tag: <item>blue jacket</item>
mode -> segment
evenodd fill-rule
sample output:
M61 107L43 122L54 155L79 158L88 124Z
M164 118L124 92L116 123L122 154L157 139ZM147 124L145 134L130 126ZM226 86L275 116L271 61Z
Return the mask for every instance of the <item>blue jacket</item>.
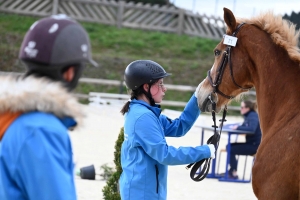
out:
M73 154L68 129L81 123L84 115L82 107L77 101L60 83L51 81L45 78L36 78L32 76L25 77L0 76L0 183L0 200L7 200L75 200L76 196L74 178L74 171Z
M262 134L261 132L259 120L258 115L255 111L250 111L245 114L244 115L244 121L242 125L240 126L238 126L237 130L250 131L254 133L255 134L247 134L246 137L246 143L248 144L252 144L256 146L259 146L261 139Z
M74 166L72 158L72 150L67 128L76 124L72 118L66 118L60 119L52 114L37 112L29 112L18 117L8 128L0 144L0 200L21 200L25 199L36 200L75 200L76 196L74 180Z
M124 140L121 151L121 163L123 171L120 178L120 192L122 200L165 200L167 195L167 165L179 165L192 163L210 157L210 151L207 145L192 147L182 147L176 148L167 144L165 137L177 137L184 136L190 130L200 113L197 103L197 98L193 95L178 119L172 120L161 114L161 109L157 106L151 106L140 100L131 100L129 112L125 114L124 136Z

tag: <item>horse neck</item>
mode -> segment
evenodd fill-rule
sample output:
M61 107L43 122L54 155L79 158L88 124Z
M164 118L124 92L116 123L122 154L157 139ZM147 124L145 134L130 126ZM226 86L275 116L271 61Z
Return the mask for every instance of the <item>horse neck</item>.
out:
M254 60L256 67L255 77L252 75L257 94L258 114L259 112L261 127L264 134L268 133L271 127L282 125L284 126L298 114L300 110L299 100L300 98L300 67L299 63L291 60L285 50L279 47L276 47L272 50L266 48L266 52L255 52L256 60ZM260 57L256 55L264 55Z

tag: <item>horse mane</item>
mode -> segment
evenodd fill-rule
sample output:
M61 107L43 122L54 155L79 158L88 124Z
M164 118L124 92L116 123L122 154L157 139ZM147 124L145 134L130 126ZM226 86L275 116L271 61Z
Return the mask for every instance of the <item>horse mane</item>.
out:
M270 35L275 44L276 44L286 49L287 52L291 59L297 62L300 62L300 52L298 47L298 43L300 31L296 31L295 27L297 26L295 25L290 22L281 18L283 17L279 15L273 15L275 14L271 11L267 11L269 12L261 13L260 15L253 17L249 19L242 18L236 19L238 23L242 23L243 22L257 26L257 27L266 32Z

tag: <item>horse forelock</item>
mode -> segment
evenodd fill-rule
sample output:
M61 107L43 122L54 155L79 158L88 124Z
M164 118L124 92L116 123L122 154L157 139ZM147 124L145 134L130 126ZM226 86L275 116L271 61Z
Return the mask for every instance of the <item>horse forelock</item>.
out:
M296 31L296 26L288 21L284 19L283 20L281 15L276 15L271 11L267 11L269 12L262 13L259 15L248 19L242 18L237 18L237 23L241 23L243 22L254 25L269 34L274 42L276 44L286 49L291 59L295 61L300 62L300 51L298 47L298 40L300 32L300 30Z

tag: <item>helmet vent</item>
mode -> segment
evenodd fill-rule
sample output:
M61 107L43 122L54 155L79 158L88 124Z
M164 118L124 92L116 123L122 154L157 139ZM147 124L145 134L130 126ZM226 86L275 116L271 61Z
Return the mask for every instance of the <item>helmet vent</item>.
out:
M153 74L163 73L164 71L159 67L153 64L147 63L146 65L152 73Z

